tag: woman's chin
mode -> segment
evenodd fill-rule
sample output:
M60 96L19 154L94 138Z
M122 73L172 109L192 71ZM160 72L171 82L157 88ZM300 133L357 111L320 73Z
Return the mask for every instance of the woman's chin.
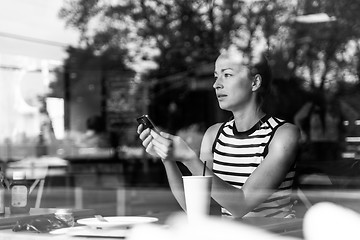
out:
M229 108L230 107L224 104L219 103L220 110L221 109L225 111L231 111L231 109Z

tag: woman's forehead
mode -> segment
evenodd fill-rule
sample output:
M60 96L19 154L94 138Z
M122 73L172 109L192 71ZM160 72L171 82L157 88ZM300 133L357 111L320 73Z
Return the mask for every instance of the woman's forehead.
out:
M218 58L215 63L215 71L221 71L225 69L228 69L237 70L246 66L245 62L243 57L238 55L237 56L232 54L222 53Z

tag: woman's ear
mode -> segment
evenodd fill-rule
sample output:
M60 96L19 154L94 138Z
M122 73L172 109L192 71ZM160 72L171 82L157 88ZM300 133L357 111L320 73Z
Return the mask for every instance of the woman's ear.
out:
M252 91L255 91L259 89L261 85L262 81L262 78L260 74L256 74L253 79L252 86Z

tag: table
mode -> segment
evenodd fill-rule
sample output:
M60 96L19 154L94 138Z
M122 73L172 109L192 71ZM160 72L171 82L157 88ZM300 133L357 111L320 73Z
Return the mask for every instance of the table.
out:
M10 214L10 210L7 206L5 209L5 215L0 217L0 239L13 240L19 240L24 239L28 240L47 239L52 236L49 234L42 234L30 232L12 232L12 228L17 221L21 219L34 218L34 217L47 216L54 214L59 208L31 208L29 214ZM91 209L71 209L74 217L76 219L93 216L95 211ZM60 239L65 239L60 236L59 240Z
M281 235L292 236L297 237L302 240L303 236L301 230L302 232L302 219L284 219L270 218L252 217L248 217L250 218L234 219L234 221L239 222L260 228ZM24 240L51 239L55 240L56 239L72 240L77 239L90 239L85 237L80 238L66 235L55 235L48 233L44 233L22 232L12 232L12 231L8 224L8 228L0 230L0 239L13 240ZM35 216L51 214L57 210L49 208L50 209L31 209L30 216L25 215L25 217L31 217ZM83 209L79 210L75 209L73 211L76 219L80 218L85 217L93 216L93 211L88 209ZM166 223L166 219L175 212L165 212L152 215L150 216L159 218L158 224L162 225ZM110 238L100 237L91 237L91 240L105 240ZM0 218L0 224L4 219L5 218ZM19 215L14 218L24 217Z
M32 218L42 216L48 216L53 214L58 210L60 209L56 208L31 208L29 214L10 214L10 210L8 206L5 209L5 215L0 217L0 229L12 228L12 227L18 220L23 219ZM78 219L83 217L92 216L94 215L94 210L90 209L71 209L72 212L75 219Z

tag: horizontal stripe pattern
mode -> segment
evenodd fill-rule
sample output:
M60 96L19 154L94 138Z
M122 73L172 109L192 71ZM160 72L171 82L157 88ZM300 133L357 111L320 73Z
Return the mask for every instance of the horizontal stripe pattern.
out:
M234 124L234 119L226 123L219 129L218 135L213 147L213 170L215 174L228 183L240 189L250 176L261 163L264 159L267 151L266 150L277 127L284 123L284 121L273 117L268 117L263 121L259 121L258 127L246 134L237 133ZM291 192L295 173L295 169L293 167L288 173L283 181L278 188L268 199L258 206L251 212L245 216L278 217L284 217L288 215L292 212ZM223 207L222 212L224 216L228 216L232 214Z

